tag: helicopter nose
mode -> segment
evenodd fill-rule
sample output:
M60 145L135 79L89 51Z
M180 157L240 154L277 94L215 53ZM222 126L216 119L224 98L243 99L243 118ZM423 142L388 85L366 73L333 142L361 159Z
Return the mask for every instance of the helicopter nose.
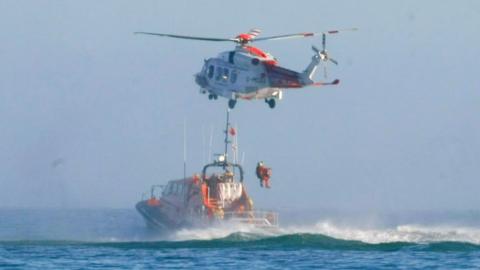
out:
M209 85L208 84L206 77L202 74L201 73L197 73L195 76L195 81L200 87L205 88L205 87Z

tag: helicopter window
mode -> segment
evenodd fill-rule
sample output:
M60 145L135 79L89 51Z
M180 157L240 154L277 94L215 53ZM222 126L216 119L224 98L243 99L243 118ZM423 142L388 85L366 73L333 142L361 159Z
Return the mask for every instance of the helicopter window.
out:
M223 71L223 77L226 81L228 79L229 75L229 70L226 68L224 68Z
M229 51L229 63L234 64L234 59L235 51L231 51L230 53Z
M258 65L260 61L258 58L253 58L251 62L252 62L253 65Z
M212 65L210 65L208 69L208 73L207 75L209 79L212 79L214 74L214 66Z
M231 72L230 81L231 83L235 83L237 79L237 72L233 71Z
M217 67L216 71L216 75L215 78L217 81L220 80L220 79L222 75L222 69L221 67Z

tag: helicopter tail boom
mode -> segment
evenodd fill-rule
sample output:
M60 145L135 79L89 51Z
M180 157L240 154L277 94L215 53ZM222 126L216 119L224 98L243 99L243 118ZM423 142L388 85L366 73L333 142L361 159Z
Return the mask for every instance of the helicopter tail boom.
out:
M315 54L312 58L311 62L309 64L306 68L301 74L302 80L304 84L309 85L307 84L312 84L314 83L313 78L318 66L321 62L321 56L319 50L312 46L313 51L314 49Z

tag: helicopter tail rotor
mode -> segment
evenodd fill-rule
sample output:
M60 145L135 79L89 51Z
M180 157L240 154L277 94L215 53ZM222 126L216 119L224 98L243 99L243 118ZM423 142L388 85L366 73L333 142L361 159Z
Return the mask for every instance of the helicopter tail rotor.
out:
M330 57L326 49L326 34L324 33L322 33L322 49L321 51L317 48L314 46L312 46L312 48L318 55L320 59L323 63L324 73L324 77L326 78L328 77L327 70L327 64L328 62L332 62L333 64L338 65L338 63L335 59L331 58Z

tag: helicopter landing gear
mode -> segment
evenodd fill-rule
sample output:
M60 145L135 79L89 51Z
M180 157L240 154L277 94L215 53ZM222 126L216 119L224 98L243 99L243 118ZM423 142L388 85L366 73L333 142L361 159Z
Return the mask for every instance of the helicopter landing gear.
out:
M265 101L269 106L271 109L275 108L276 103L275 99L271 98L272 99L265 99Z
M211 99L216 100L217 100L218 96L214 94L209 94L208 97L209 100L213 100Z
M235 106L237 102L237 100L235 99L230 99L228 103L228 107L231 109L233 109Z

